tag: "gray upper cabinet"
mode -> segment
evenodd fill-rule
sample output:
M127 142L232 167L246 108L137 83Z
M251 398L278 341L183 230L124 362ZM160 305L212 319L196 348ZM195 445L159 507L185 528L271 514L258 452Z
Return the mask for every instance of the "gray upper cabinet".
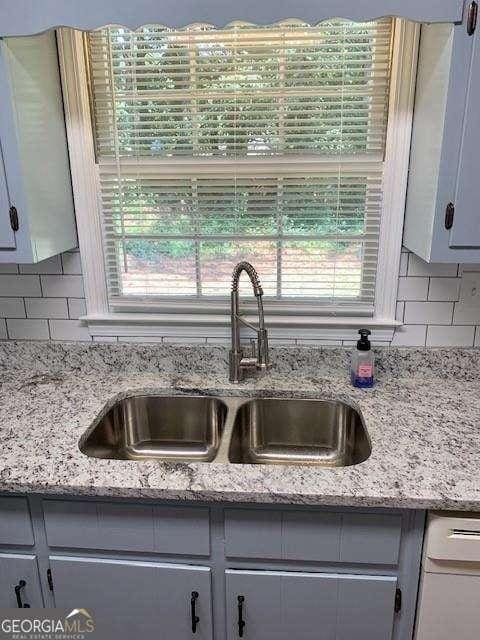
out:
M99 638L103 640L131 640L136 637L153 638L157 640L212 640L211 585L210 569L203 567L145 562L55 556L50 558L54 592L55 606L66 609L84 608L93 616ZM192 616L199 619L192 622Z
M55 32L32 37L0 39L0 84L2 91L0 110L0 262L31 263L40 261L76 246L77 242L60 76L57 53Z
M457 174L456 192L454 198L455 214L450 236L450 246L456 249L474 247L480 247L480 216L478 186L478 181L480 174L480 56L479 28L475 32L470 42L472 50L468 68L468 86L465 103L465 110L461 138L460 155Z
M8 192L4 165L3 160L3 155L0 146L0 211L4 213L0 217L0 250L11 250L15 249L15 238L10 219L10 204Z
M226 570L226 583L227 639L232 640L243 637L249 640L288 640L295 638L306 640L387 640L392 637L396 583L396 577L269 571L246 571Z
M389 15L402 17L424 22L461 22L464 0L383 0L321 0L261 0L204 0L200 2L196 0L135 0L101 0L83 0L79 2L72 0L44 0L40 2L32 0L17 0L13 3L2 0L0 4L0 35L22 35L42 32L53 27L64 26L87 30L111 24L119 24L132 28L147 24L158 23L176 27L201 22L222 26L234 20L243 20L260 24L267 24L294 17L314 23L333 17L347 18L355 20L366 20Z
M480 26L469 35L468 23L470 11L476 3L467 3L463 24L423 25L421 32L410 167L404 235L404 245L427 262L480 262L480 224L478 186L480 167L480 122L478 115L480 107L479 40Z

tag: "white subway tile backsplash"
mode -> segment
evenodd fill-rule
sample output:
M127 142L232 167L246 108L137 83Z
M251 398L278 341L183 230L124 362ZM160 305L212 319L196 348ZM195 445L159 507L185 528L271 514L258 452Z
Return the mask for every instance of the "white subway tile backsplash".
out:
M9 338L15 340L48 340L50 336L49 333L48 321L45 319L7 319L7 329Z
M396 304L396 310L395 319L398 321L403 323L404 316L405 302L403 301L398 301Z
M456 264L430 264L425 262L417 256L413 254L409 254L408 274L409 276L440 277L457 277L458 265Z
M459 297L461 278L448 278L432 277L430 280L430 285L428 295L428 300L433 301L457 301Z
M440 326L430 325L427 329L427 335L426 346L451 346L453 347L472 346L474 342L475 326Z
M63 297L84 298L83 279L81 275L46 275L41 277L43 295L47 297Z
M23 297L27 296L31 297L42 296L42 291L40 285L40 280L38 275L7 275L0 275L0 296L11 297Z
M480 272L480 263L472 263L470 264L460 264L459 267L459 274L457 275L461 276L464 272Z
M455 307L453 319L453 324L458 325L475 325L480 322L480 309L473 307L469 307L455 303Z
M63 298L25 298L25 304L27 317L32 318L68 318L68 314L67 301Z
M68 301L68 313L70 319L77 319L82 316L86 315L86 304L85 299L69 298Z
M434 323L439 324L448 325L452 323L453 311L453 302L424 302L406 301L404 319L405 324L430 324Z
M63 273L73 275L82 273L81 260L79 252L68 252L61 255L62 256Z
M397 328L391 343L394 346L425 346L426 334L427 327L424 325L404 325Z
M420 301L427 300L429 282L429 278L425 277L400 277L399 280L397 296L397 300L402 301Z
M25 274L62 274L62 269L61 260L59 255L57 255L37 263L33 264L23 264L19 266L20 273Z
M409 254L406 252L402 252L400 257L399 276L403 277L407 275L408 266Z
M7 318L22 318L26 317L24 299L20 297L16 298L0 298L0 317Z
M79 321L75 320L67 320L64 319L60 320L49 320L51 339L53 340L68 341L91 341L91 336L88 327L81 325Z
M40 339L93 341L100 342L192 342L229 345L228 331L221 329L218 336L205 337L200 334L182 337L172 328L160 337L128 336L90 336L90 331L77 320L86 313L80 255L78 251L71 251L35 265L0 265L0 339ZM396 320L405 324L395 330L391 344L397 346L434 346L438 345L457 346L480 346L480 309L466 309L457 302L461 273L471 271L480 271L480 265L427 264L403 248L401 254L396 311ZM316 336L319 331L290 329L271 335L271 345L339 345L338 330L328 329L332 336ZM356 330L351 330L351 339L342 341L343 345L350 347L356 344ZM374 340L373 344L384 345L389 343Z

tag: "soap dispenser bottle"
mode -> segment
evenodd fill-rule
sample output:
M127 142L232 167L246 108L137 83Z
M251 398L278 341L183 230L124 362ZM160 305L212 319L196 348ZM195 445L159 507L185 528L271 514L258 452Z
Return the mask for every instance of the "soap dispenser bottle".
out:
M372 387L374 383L374 358L369 337L371 333L368 329L361 329L357 332L361 335L357 343L356 349L352 352L351 363L351 381L354 386L362 388Z

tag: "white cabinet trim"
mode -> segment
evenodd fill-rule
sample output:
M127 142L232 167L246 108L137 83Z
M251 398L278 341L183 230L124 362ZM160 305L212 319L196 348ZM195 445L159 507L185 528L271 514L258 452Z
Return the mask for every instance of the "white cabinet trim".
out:
M163 335L165 326L209 326L226 328L229 323L228 313L215 315L215 305L193 312L189 309L173 314L170 303L165 302L165 313L111 313L109 309L103 255L101 221L90 107L85 66L83 33L68 29L59 29L59 47L73 184L87 308L87 315L81 319L88 323L92 334L103 335L122 329L122 335L130 334L133 326L135 335L139 335L139 328L143 326L142 335ZM375 313L373 317L339 317L320 315L314 307L299 315L298 308L291 313L287 305L268 317L271 327L298 327L317 328L316 337L331 337L331 329L322 333L324 327L336 327L335 336L351 339L351 328L365 325L385 331L385 339L400 322L395 319L396 299L404 211L415 82L419 25L396 19L394 42L394 70L392 76L389 113L390 123L387 139L384 199L378 265Z

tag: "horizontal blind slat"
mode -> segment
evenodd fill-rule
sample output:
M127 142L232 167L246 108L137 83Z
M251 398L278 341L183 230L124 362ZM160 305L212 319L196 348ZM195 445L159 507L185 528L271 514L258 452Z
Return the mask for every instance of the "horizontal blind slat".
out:
M236 24L220 30L202 26L177 31L153 25L134 32L116 26L91 33L88 38L94 118L103 218L106 269L111 307L164 298L222 298L229 290L232 263L247 256L258 266L266 296L281 300L314 301L332 309L349 308L368 314L373 309L382 199L383 163L390 77L392 20L384 19L367 24L334 20L311 26L295 21L269 27ZM300 160L317 157L318 161L312 170L296 169ZM241 165L242 160L263 160L268 166ZM154 163L161 160L179 162L173 167ZM328 167L336 156L337 166Z

